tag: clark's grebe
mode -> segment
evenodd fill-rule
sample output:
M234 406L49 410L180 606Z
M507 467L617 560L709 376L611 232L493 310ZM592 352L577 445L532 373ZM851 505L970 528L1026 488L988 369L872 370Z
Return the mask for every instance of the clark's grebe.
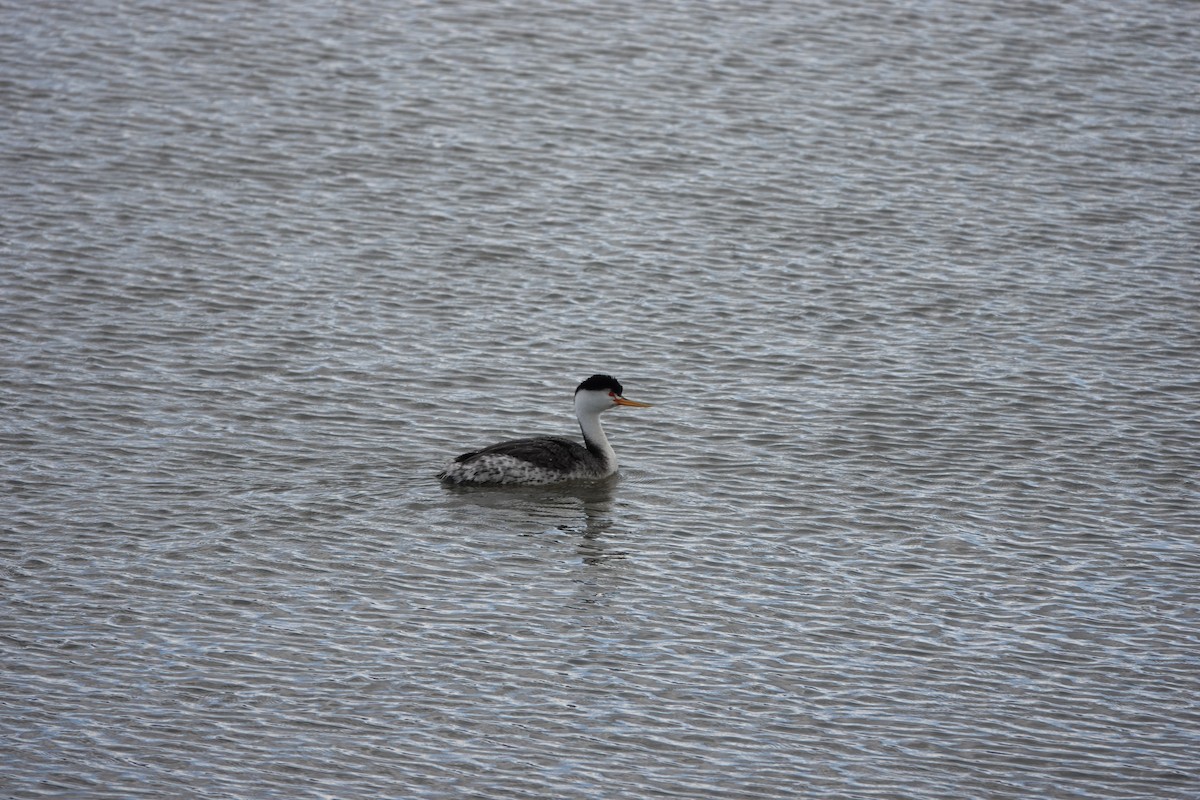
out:
M584 440L583 446L567 438L549 436L506 441L458 456L437 475L440 480L454 484L542 484L560 481L603 478L617 472L617 459L600 423L601 413L617 406L648 407L650 404L624 399L621 384L611 376L597 374L580 383L575 392L574 405Z

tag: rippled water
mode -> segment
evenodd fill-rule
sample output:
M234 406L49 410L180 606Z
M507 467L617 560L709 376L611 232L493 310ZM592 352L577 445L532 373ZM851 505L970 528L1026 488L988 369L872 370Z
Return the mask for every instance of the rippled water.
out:
M1200 795L1198 280L1200 7L1193 3L451 3L52 2L0 2L0 477L0 794L6 797L1122 798ZM609 370L651 408L606 415L623 474L605 485L483 491L443 489L432 477L446 457L508 436L574 432L569 393L583 376Z

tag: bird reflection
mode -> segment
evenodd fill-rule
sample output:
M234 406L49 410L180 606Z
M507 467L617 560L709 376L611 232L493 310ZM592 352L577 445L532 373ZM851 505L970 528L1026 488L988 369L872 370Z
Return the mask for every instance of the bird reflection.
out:
M523 528L528 521L548 524L540 530L560 532L581 537L577 549L584 563L594 565L626 557L627 552L613 549L603 535L615 525L612 515L616 487L620 479L616 474L598 481L555 484L539 486L494 488L469 486L446 486L447 490L465 502L488 509L511 521L516 528Z

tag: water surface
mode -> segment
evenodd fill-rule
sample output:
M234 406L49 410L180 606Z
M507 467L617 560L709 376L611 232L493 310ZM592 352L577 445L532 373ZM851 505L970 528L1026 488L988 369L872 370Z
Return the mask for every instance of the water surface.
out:
M1200 792L1198 552L1197 162L1200 6L1184 3L952 4L394 3L211 3L0 3L0 404L0 665L0 793L7 797L1184 798ZM446 490L432 478L445 458L505 437L575 433L569 395L580 379L603 370L652 407L605 415L623 472L603 485L503 490Z

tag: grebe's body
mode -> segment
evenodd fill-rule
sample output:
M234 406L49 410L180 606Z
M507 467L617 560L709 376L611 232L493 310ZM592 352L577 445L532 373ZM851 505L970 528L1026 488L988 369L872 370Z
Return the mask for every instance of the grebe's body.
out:
M607 375L593 375L578 386L575 393L575 410L583 434L584 444L561 437L538 437L506 441L458 456L437 475L440 480L454 484L515 484L532 485L575 480L595 480L614 474L617 470L617 459L600 423L600 414L617 406L646 407L650 404L624 399L620 382Z

